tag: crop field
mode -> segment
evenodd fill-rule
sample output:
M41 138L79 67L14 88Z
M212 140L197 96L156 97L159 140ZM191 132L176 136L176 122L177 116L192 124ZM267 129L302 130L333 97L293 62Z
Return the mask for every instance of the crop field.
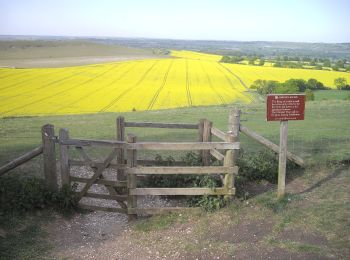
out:
M226 64L218 62L222 56L186 51L172 51L172 58L128 61L91 65L59 68L12 69L6 68L0 69L0 117L40 115L77 114L105 112L118 112L137 111L224 104L230 104L235 102L248 103L254 101L254 96L247 89L255 79L268 79L284 81L290 78L315 78L328 86L333 86L334 79L338 77L345 77L350 82L350 74L338 72L276 68L231 64Z

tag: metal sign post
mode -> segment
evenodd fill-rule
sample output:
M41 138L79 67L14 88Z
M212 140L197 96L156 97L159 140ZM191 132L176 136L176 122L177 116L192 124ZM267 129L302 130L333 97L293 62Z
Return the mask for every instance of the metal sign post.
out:
M305 94L279 94L273 95L267 95L267 121L280 121L280 135L279 156L278 179L278 185L277 196L279 199L284 197L285 193L286 168L287 152L288 121L289 120L304 120L305 104Z

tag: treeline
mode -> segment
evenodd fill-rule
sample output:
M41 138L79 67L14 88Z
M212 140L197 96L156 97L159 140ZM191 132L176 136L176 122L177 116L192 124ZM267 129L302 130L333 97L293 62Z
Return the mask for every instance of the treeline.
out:
M290 79L282 83L277 81L271 80L265 80L259 79L254 81L250 88L252 89L256 89L258 93L262 95L271 94L284 94L301 93L307 90L325 90L330 88L324 86L322 82L320 82L312 78L306 81L302 79Z
M265 62L269 62L273 64L272 66L275 67L289 68L310 69L310 67L314 69L321 70L325 68L331 69L335 71L350 71L350 61L346 59L333 60L326 58L312 58L308 57L288 56L267 57L254 55L240 55L238 54L233 56L223 56L220 62L229 63L242 63L242 61L247 61L249 65L264 66Z
M249 65L253 65L262 66L265 64L265 60L263 57L253 56L223 56L220 62L227 63L232 63L236 64L240 63L245 60L247 60ZM257 64L256 62L257 60Z

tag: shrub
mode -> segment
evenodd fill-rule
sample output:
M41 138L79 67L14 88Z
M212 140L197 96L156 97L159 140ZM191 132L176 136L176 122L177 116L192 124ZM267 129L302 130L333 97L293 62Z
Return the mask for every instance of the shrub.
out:
M56 192L49 190L42 179L32 177L28 178L20 178L12 176L0 177L0 213L22 213L36 209L40 209L52 207L60 211L66 212L74 209L77 203L74 191L75 187L70 188L65 186L63 188Z
M312 91L309 89L308 88L305 92L306 101L314 101L315 97L313 91Z

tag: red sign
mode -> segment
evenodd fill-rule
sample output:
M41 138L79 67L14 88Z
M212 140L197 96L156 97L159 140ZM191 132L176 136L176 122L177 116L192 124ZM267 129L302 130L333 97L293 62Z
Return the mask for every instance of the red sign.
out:
M305 104L305 94L271 94L267 96L267 121L295 120L304 120Z

